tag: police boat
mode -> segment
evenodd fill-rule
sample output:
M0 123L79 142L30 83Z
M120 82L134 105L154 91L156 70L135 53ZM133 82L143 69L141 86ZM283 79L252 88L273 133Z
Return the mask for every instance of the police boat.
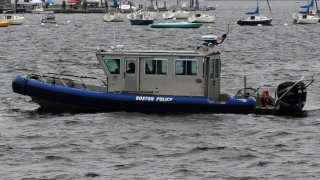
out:
M40 105L40 109L52 111L71 111L76 112L99 111L122 111L152 113L224 113L247 114L255 113L262 114L269 114L301 112L306 101L307 87L314 81L302 79L296 82L285 82L279 85L274 96L270 95L265 88L253 88L245 87L239 90L234 97L221 92L220 82L221 64L220 53L216 47L225 40L227 34L219 36L210 35L202 36L202 44L192 51L132 50L126 50L121 46L116 46L108 50L97 50L96 54L99 64L105 73L105 77L101 79L92 77L55 73L20 75L13 80L12 87L14 92L31 97L33 101Z

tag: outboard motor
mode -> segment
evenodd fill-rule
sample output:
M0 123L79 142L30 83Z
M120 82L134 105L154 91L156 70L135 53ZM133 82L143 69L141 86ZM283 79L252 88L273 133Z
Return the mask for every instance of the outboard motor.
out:
M307 86L301 81L299 82L285 82L279 85L277 89L278 102L280 106L279 112L282 113L290 113L301 112L306 102L307 92L306 88Z

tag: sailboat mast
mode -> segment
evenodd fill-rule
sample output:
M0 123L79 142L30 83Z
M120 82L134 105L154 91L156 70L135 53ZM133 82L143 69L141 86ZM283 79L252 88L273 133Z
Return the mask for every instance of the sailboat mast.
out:
M317 0L315 0L316 12L317 13L318 13L318 9Z
M270 3L269 5L269 0L267 0L267 2L271 16L272 18L272 13Z
M257 0L257 10L259 7L259 0ZM258 13L257 15L259 15L259 10Z
M16 14L17 6L17 1L19 0L13 0L15 1L14 6L14 14Z

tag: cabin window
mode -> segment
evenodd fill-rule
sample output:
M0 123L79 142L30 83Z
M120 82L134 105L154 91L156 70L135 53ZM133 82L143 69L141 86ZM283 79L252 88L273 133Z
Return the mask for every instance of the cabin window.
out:
M130 59L126 60L126 73L131 74L135 74L136 64L136 60L134 59Z
M120 59L108 59L104 60L104 61L111 75L112 74L120 74Z
M175 61L175 74L178 75L197 75L198 69L198 64L197 60L181 60L179 59Z
M30 1L28 0L24 0L25 3L26 1L26 3Z
M219 78L220 76L221 66L220 59L215 59L214 61L213 59L211 64L210 71L210 75L211 79L215 78Z
M168 64L167 60L145 60L145 74L156 75L154 74L161 75L166 75L167 73L168 68Z
M215 63L215 72L214 70L215 74L215 78L219 78L221 69L220 60L221 59L216 59L214 63Z

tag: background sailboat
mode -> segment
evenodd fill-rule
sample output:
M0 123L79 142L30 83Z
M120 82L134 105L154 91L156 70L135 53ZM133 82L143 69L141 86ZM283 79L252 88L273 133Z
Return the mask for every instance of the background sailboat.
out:
M178 10L174 10L168 11L162 14L163 19L174 19L172 18L179 19L186 19L190 16L190 12L189 11L185 11L181 10L181 0L178 0L177 2L177 6Z
M149 11L145 10L142 9L138 11L131 14L129 18L130 20L131 25L146 25L153 24L154 20L154 19L151 15Z
M112 10L107 9L107 13L103 16L103 20L106 22L123 22L124 20L124 15L121 13L120 6L117 2L118 1L114 0L113 3Z
M255 11L251 12L246 12L245 14L250 16L246 19L242 20L238 20L237 23L237 24L242 25L259 25L257 24L266 25L270 25L272 20L272 14L271 7L268 0L266 0L268 5L271 16L271 18L269 18L265 16L261 16L259 15L260 13L259 3L258 0L257 1L257 6Z
M311 0L308 5L303 6L299 7L302 9L297 13L294 13L293 16L293 22L297 24L315 24L319 22L320 18L318 12L319 12L317 2L316 0Z

